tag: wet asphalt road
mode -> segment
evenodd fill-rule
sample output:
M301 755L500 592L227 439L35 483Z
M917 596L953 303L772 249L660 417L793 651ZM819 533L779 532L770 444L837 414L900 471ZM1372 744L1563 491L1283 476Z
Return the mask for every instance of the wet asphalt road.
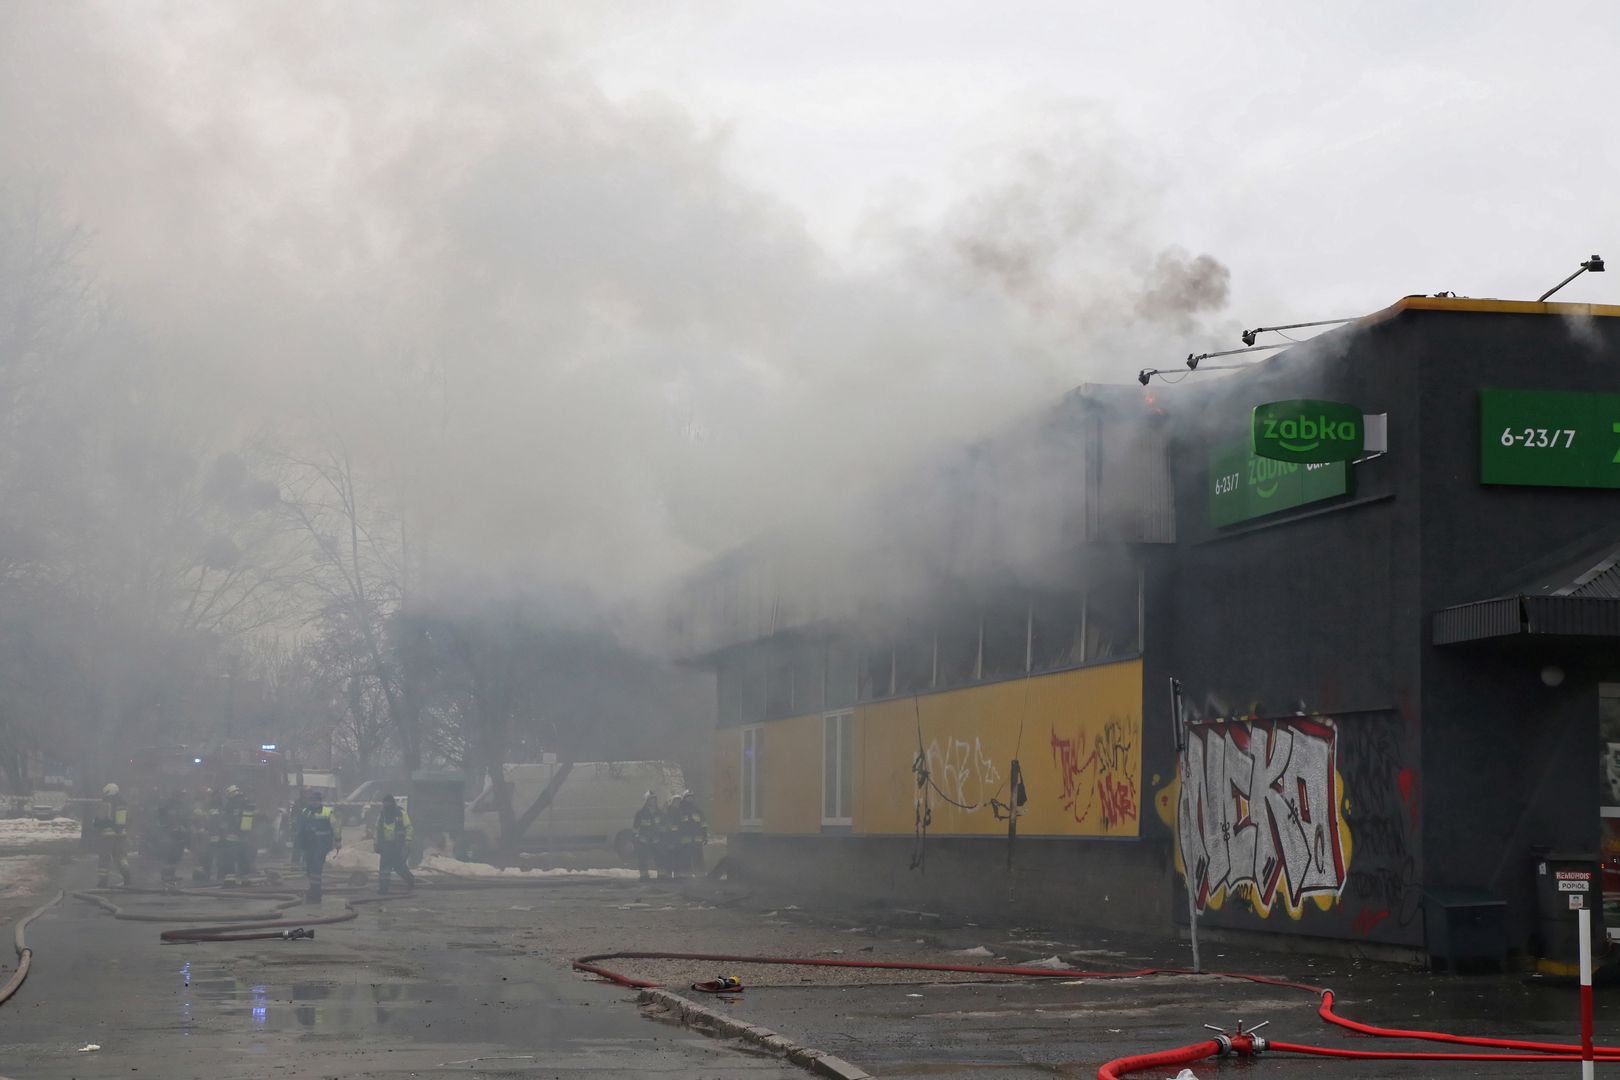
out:
M614 948L1017 964L1056 954L1074 965L1100 969L1179 964L1180 948L1171 942L976 927L876 913L803 913L739 885L599 881L533 888L419 894L364 910L357 921L319 929L315 942L161 945L155 924L119 922L71 898L29 930L39 961L20 997L0 1009L0 1076L12 1078L118 1077L522 1077L635 1076L770 1078L807 1076L785 1063L642 1016L629 992L570 973L569 956ZM1153 977L1118 981L964 982L892 972L733 966L748 986L744 994L703 1001L887 1077L1090 1077L1109 1058L1192 1043L1206 1036L1201 1024L1270 1020L1266 1035L1298 1042L1362 1048L1443 1049L1362 1039L1321 1023L1311 994L1203 977ZM1576 1033L1575 992L1513 975L1454 979L1368 963L1229 951L1208 956L1210 964L1334 986L1346 1015L1379 1023L1565 1041ZM1576 1065L1320 1061L1274 1057L1263 1061L1195 1064L1196 1076L1350 1078L1574 1076ZM719 973L710 963L626 961L609 965L678 987ZM1620 990L1599 992L1598 1035L1620 1043ZM81 860L72 870L82 885L89 868ZM958 955L983 945L991 956Z
M17 1080L148 1076L165 1080L288 1077L518 1077L643 1076L763 1080L804 1075L783 1062L642 1017L633 1001L616 987L586 981L536 954L518 935L542 933L536 914L511 909L535 903L505 895L449 893L366 908L357 921L318 929L316 941L163 945L156 924L118 921L70 897L28 929L35 970L19 995L0 1009L0 1075ZM156 909L169 900L135 901L130 909ZM220 904L191 900L188 910L215 910ZM69 884L85 885L82 860Z

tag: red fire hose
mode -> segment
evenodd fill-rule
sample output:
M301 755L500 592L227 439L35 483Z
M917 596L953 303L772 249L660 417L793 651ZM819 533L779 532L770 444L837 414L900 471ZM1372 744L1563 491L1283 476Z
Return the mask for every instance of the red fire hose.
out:
M1179 1048L1118 1058L1099 1067L1097 1080L1115 1080L1144 1071L1190 1065L1208 1058L1233 1055L1251 1057L1268 1051L1317 1057L1362 1060L1469 1061L1481 1062L1571 1062L1583 1060L1581 1045L1474 1036L1380 1027L1343 1018L1333 1010L1334 994L1328 989L1282 978L1235 972L1196 972L1186 968L1148 968L1120 971L1089 971L1018 966L990 966L944 963L626 950L582 956L572 962L572 967L629 988L649 988L660 984L609 969L600 962L614 959L681 960L710 963L779 965L959 973L989 976L1078 979L1127 979L1147 976L1200 974L1319 994L1322 1000L1318 1011L1323 1020L1361 1034L1385 1038L1414 1039L1514 1051L1509 1053L1397 1051L1348 1049L1267 1040L1243 1031ZM1593 1047L1593 1056L1597 1061L1620 1062L1620 1047Z
M1168 1069L1192 1064L1217 1055L1221 1049L1220 1043L1211 1040L1174 1049L1154 1052L1114 1060L1099 1068L1097 1080L1114 1080L1127 1075L1152 1069Z
M1352 1020L1338 1015L1334 1010L1334 994L1329 990L1323 990L1318 1015L1326 1022L1361 1034L1379 1037L1423 1040L1453 1044L1550 1053L1581 1053L1581 1045L1462 1035L1424 1030L1389 1028ZM1620 1060L1620 1047L1593 1046L1593 1053L1599 1059Z

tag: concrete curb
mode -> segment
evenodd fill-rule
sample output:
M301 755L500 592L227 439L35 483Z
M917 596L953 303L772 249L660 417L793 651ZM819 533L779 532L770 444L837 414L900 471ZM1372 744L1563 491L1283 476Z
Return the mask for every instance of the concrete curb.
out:
M822 1051L802 1046L766 1028L748 1023L662 988L650 988L639 991L638 1001L643 1004L659 1004L679 1017L682 1023L710 1027L727 1036L740 1038L772 1053L784 1056L795 1065L834 1080L874 1080L869 1073L843 1059Z

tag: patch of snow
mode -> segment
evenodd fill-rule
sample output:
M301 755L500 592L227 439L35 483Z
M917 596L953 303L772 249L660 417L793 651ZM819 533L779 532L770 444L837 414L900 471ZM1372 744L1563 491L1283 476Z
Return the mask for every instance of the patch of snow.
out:
M624 868L603 868L582 870L498 868L488 864L460 861L450 856L435 852L425 855L416 869L464 878L505 878L529 880L571 878L597 878L616 879L639 878L639 870ZM340 871L377 871L380 859L368 843L361 842L345 846L329 855L327 868Z
M57 817L42 821L29 818L0 819L0 847L24 847L46 844L78 838L81 832L81 823L72 817Z
M1034 968L1051 969L1056 970L1070 968L1069 964L1065 962L1057 956L1054 955L1044 959L1027 963L1021 966Z
M583 878L638 879L640 875L637 869L613 867L574 870L564 868L542 869L498 868L488 864L464 862L442 854L432 853L423 858L419 868L463 877L537 879Z
M966 949L954 951L954 955L969 957L990 957L994 954L989 949L981 945Z

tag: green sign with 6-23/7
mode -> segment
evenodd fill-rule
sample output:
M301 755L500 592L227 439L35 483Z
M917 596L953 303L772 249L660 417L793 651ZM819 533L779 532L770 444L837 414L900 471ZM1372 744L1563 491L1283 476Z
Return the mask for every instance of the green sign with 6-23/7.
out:
M1485 389L1480 391L1481 447L1481 482L1485 484L1602 488L1620 488L1620 394Z
M1208 476L1210 521L1214 527L1228 526L1348 493L1349 488L1349 467L1345 461L1312 464L1280 461L1254 454L1250 439L1239 439L1217 446L1211 450Z

